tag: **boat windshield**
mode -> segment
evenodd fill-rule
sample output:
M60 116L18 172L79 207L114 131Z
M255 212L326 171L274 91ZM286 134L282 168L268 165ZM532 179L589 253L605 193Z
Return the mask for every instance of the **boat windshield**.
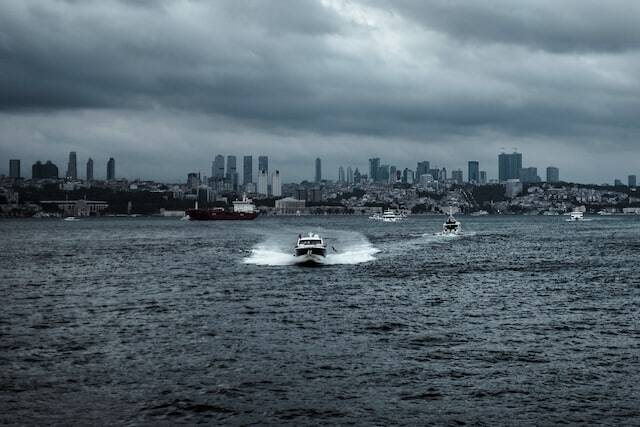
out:
M321 244L321 240L315 239L301 239L299 242L300 245L316 245Z

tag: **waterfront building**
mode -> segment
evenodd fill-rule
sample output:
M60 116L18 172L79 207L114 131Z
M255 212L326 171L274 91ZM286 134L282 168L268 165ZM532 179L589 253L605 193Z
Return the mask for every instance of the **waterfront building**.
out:
M18 159L10 159L9 164L9 177L17 179L17 178L21 178L21 171L20 160Z
M502 153L498 156L499 170L499 182L505 182L511 179L519 179L520 170L522 169L522 154L515 152L511 154Z
M628 178L628 186L631 187L636 187L636 175L629 175Z
M59 175L58 167L48 159L44 165L41 161L37 161L32 167L32 179L57 179Z
M315 183L320 183L322 179L322 171L321 160L320 158L316 158L315 163Z
M99 215L108 208L108 203L105 201L99 201L87 200L81 199L83 200L62 200L40 201L40 204L44 207L48 205L57 207L58 210L62 211L64 216L84 217L91 216L95 216Z
M211 176L214 178L220 179L224 178L225 174L225 163L224 156L220 155L216 155L212 164L212 171Z
M261 195L268 196L269 191L268 190L269 185L268 184L268 175L266 170L262 169L263 170L260 170L258 174L258 178L257 193Z
M77 180L77 159L76 152L73 151L69 153L69 154L67 170L66 174L66 178L72 180Z
M479 171L479 162L477 161L468 161L468 181L469 183L476 184L480 182Z
M306 193L305 195L305 199L298 199L290 197L285 198L281 199L275 201L275 208L278 214L285 215L293 215L301 213L305 210L306 202Z
M244 156L243 161L243 183L245 186L253 182L253 178L252 171L253 173L252 160L252 156Z
M282 183L280 174L279 170L275 170L272 175L271 179L272 183L272 196L275 197L281 197L282 195Z
M90 157L87 161L86 166L86 179L87 181L91 181L94 179L94 175L93 168L94 168L93 161Z
M559 170L557 167L549 166L546 170L546 182L551 183L556 183L560 181L559 176Z
M347 184L351 186L354 182L354 174L353 169L349 166L347 167L346 176Z
M268 175L269 169L268 160L268 156L259 156L258 159L258 171L264 170L267 175Z
M487 172L485 171L480 171L479 174L479 183L483 185L486 184L487 184Z
M464 182L463 179L463 171L459 169L455 170L453 170L451 174L451 178L454 182L458 184L462 184Z
M116 173L115 170L115 160L113 157L108 160L107 167L107 180L115 180Z
M540 178L537 174L537 168L535 167L528 167L526 168L522 168L520 169L519 178L522 183L535 183L540 182Z
M369 177L372 182L376 182L379 180L378 175L380 167L380 158L370 158L369 161Z

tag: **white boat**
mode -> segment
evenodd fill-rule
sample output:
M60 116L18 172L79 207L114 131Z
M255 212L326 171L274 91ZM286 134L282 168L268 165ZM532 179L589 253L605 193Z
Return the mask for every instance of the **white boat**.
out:
M323 240L318 234L310 233L306 236L299 235L295 248L294 255L299 263L304 263L319 264L323 262L326 256L326 245Z
M72 216L68 216L70 217L66 217L62 220L70 222L75 221L80 221L80 219L76 217Z
M469 215L473 216L487 216L489 213L485 210L480 210L475 212L474 212Z
M381 218L382 222L395 222L400 221L406 218L406 215L391 209L386 209L388 210L385 210Z
M569 217L566 221L570 222L579 221L583 221L584 219L584 214L583 212L578 210L575 210L570 213L569 212Z
M441 235L446 236L454 235L458 235L462 233L462 228L460 222L454 218L451 207L449 210L448 218L443 225L443 227Z

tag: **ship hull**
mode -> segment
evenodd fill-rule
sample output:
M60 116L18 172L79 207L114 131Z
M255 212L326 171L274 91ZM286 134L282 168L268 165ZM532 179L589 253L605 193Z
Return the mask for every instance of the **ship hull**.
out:
M258 215L258 213L253 212L233 212L198 209L188 209L185 213L189 218L190 220L199 221L222 220L254 220Z

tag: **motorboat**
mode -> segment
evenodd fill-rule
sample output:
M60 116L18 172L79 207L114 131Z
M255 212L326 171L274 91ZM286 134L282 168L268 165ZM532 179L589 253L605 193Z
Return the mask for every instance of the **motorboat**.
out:
M68 216L70 217L66 217L62 220L69 222L80 221L80 219L76 217L72 216Z
M395 222L400 221L406 218L406 215L391 209L388 209L383 212L381 219L384 222Z
M573 211L569 213L569 217L566 221L572 222L577 221L583 221L584 219L584 213L581 211L577 210L573 210Z
M326 256L326 245L321 237L318 234L310 233L306 236L299 235L295 249L294 255L299 263L314 263L318 264L323 262Z
M461 223L453 217L452 209L450 207L448 217L443 226L441 235L447 236L450 235L458 235L462 233Z

